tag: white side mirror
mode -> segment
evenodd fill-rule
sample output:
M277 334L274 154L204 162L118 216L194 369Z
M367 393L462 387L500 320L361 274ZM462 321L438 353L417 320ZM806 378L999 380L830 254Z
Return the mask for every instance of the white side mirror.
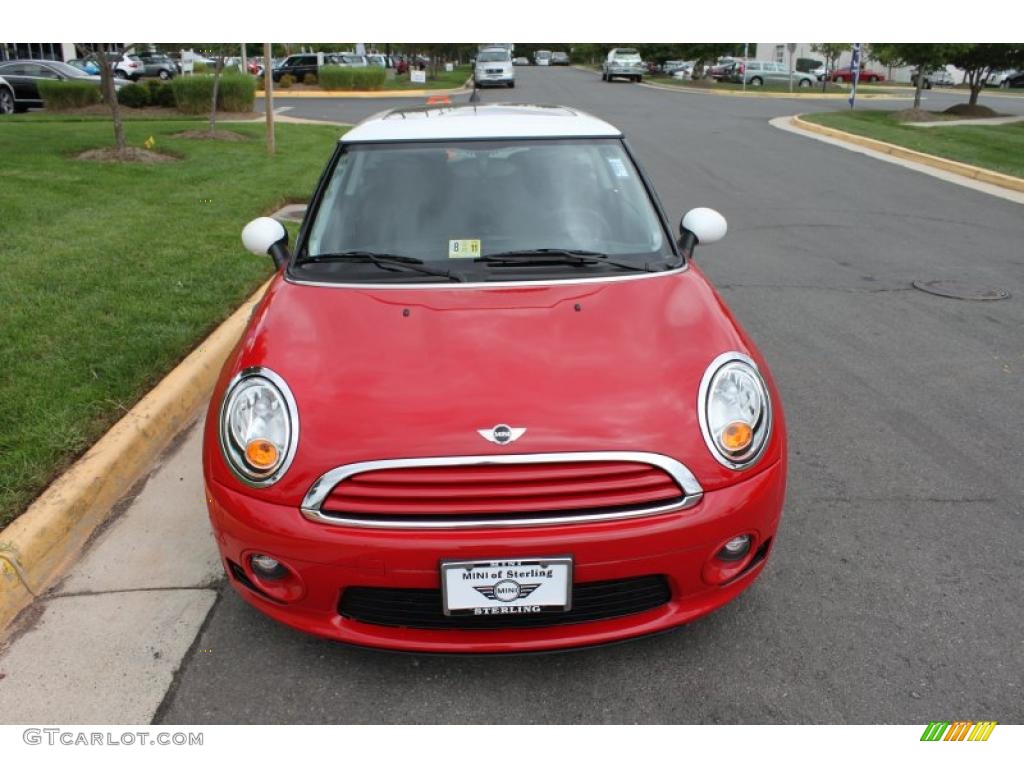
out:
M265 255L271 252L271 248L283 240L287 243L287 232L281 223L271 217L260 217L251 221L243 228L241 237L244 247L254 255Z
M721 240L727 232L727 221L720 213L713 209L704 207L693 208L685 214L681 222L681 232L685 238L687 232L692 233L698 244L705 245Z

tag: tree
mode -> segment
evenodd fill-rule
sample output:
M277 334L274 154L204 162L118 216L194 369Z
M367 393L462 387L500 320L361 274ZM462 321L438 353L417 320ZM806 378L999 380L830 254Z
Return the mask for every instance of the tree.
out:
M121 156L126 154L127 148L122 117L120 111L114 79L113 67L108 59L108 52L101 45L79 43L75 45L86 59L90 59L94 61L99 69L102 98L111 110L116 151ZM109 52L120 57L129 46L123 46L118 48L112 47Z
M825 57L825 76L822 81L822 90L825 91L833 71L840 56L852 48L852 44L846 43L818 43L811 45L811 51L819 54Z
M970 88L969 105L975 106L986 81L993 72L1024 66L1024 43L985 43L983 44L963 44L956 46L957 50L953 51L949 62L965 71L967 82Z
M914 67L916 71L914 109L920 109L922 89L925 75L932 71L949 63L963 44L933 43L872 43L869 47L875 58Z
M211 106L208 131L212 135L215 131L217 104L220 80L225 64L225 60L230 44L220 44L215 46L214 55L215 66L214 69Z

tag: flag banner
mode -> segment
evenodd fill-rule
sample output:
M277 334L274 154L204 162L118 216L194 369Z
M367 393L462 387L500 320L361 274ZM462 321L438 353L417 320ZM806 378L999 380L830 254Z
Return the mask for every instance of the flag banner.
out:
M853 44L853 49L850 69L851 71L851 89L848 101L852 110L854 108L861 64L861 43Z

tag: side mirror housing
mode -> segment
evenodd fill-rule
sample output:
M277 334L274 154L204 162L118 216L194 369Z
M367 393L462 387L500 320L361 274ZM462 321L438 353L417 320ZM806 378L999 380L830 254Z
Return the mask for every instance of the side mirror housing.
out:
M692 252L695 245L699 244L703 245L712 243L722 239L727 232L728 227L726 220L720 213L713 209L704 207L690 209L683 217L680 224L680 239L679 244L685 255L689 256Z
M249 222L242 230L242 242L246 249L252 253L258 255L270 254L276 267L280 268L288 261L289 255L287 246L288 242L288 233L284 226L278 221L269 217L259 217Z

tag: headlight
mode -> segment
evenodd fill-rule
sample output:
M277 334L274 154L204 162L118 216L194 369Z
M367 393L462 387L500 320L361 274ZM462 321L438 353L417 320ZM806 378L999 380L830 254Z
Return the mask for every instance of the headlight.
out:
M287 470L295 453L299 434L298 414L290 391L282 378L269 369L254 367L240 372L227 388L220 411L220 443L224 457L234 474L246 484L257 487L269 486L278 480Z
M751 466L760 458L770 434L772 423L772 410L767 388L752 359L738 352L729 352L717 357L707 369L702 379L698 396L698 416L703 436L714 458L723 465L732 469L741 469Z

